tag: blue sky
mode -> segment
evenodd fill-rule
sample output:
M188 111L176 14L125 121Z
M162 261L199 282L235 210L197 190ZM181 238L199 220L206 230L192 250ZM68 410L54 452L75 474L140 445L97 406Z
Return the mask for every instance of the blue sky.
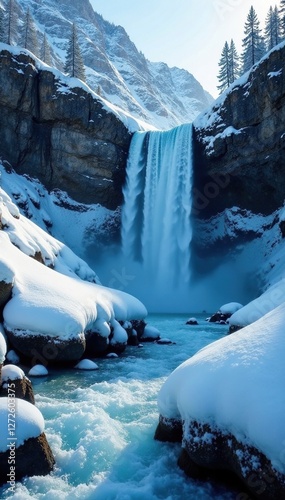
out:
M244 24L251 5L255 8L256 12L263 28L266 15L271 5L279 4L279 0L239 0L90 0L95 10L101 14L107 20L124 27L132 40L150 61L163 61L169 65L187 69L196 77L203 87L215 96L217 95L217 84L218 64L223 46L226 40L234 39L238 50L240 53L243 34Z

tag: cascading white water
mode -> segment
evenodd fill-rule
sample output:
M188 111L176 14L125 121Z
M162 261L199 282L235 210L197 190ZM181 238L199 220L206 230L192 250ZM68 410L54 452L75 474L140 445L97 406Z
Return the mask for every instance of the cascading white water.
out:
M190 247L192 232L190 217L191 209L192 155L192 124L186 124L168 131L137 132L132 139L127 168L127 178L124 190L124 204L122 214L122 244L124 256L141 261L144 277L149 286L162 290L164 286L173 287L181 287L189 283L190 275Z

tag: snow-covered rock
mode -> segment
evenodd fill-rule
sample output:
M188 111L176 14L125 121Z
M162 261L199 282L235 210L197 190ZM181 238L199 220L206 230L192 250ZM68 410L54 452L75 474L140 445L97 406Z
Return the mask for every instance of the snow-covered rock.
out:
M11 485L25 476L42 475L48 474L53 468L54 464L54 458L45 436L44 431L44 420L42 414L35 406L24 400L12 398L10 393L9 398L3 397L0 398L0 425L1 429L0 440L0 484L6 484L8 479Z
M98 370L99 367L98 366L96 363L89 359L83 359L73 368L81 370L88 370L92 371L93 370Z
M148 325L146 325L144 329L144 333L143 334L140 338L140 340L145 342L148 341L152 341L159 340L160 338L160 333L158 329L152 326Z
M9 397L12 393L14 398L22 399L34 405L35 401L34 394L31 382L25 375L22 369L12 364L8 364L2 367L2 374L0 386L0 397Z
M53 238L22 215L16 220L7 206L13 206L10 197L1 189L1 202L2 218L5 222L4 230L0 230L0 240L1 250L0 263L1 269L13 269L13 294L6 304L3 312L5 329L14 348L24 355L33 359L33 363L44 364L61 360L75 361L81 358L86 346L85 333L93 329L103 338L110 338L116 346L125 345L127 341L127 332L117 323L136 319L140 320L148 314L142 303L135 298L123 292L101 286L85 280L90 278L94 281L95 273L67 247ZM33 258L38 251L42 255L41 263Z
M222 324L226 324L231 316L237 311L241 309L243 306L239 303L235 302L231 302L221 306L217 312L212 315L209 319L209 322L214 322Z
M28 372L29 376L36 377L44 377L48 375L48 371L46 367L44 365L36 364L38 365L34 365Z
M18 380L22 380L25 378L25 374L23 370L19 367L15 365L11 364L6 364L2 369L1 378L2 382L7 382L8 380L13 381Z
M285 376L285 366L284 362L285 344L284 328L285 318L285 302L278 307L257 321L231 336L226 337L207 346L181 365L171 374L162 387L158 396L159 411L171 435L171 421L183 423L183 434L189 460L210 468L221 467L231 467L247 484L249 488L254 489L249 478L258 472L262 477L269 472L275 480L265 485L265 494L262 498L275 498L268 493L274 481L276 491L285 493L285 464L284 453L285 431L284 427L285 411L285 397L283 383ZM220 463L215 455L218 447ZM209 460L202 459L204 445L204 454ZM235 445L231 445L231 435L234 439ZM230 457L235 454L234 462Z
M194 317L192 317L190 318L186 321L187 326L188 325L198 325L198 322L196 318Z

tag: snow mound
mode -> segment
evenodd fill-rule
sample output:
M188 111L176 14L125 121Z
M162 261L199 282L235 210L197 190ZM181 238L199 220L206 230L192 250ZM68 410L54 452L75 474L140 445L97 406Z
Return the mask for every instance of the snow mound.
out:
M34 365L28 372L29 376L40 377L46 376L48 375L48 371L44 365L36 364L38 365Z
M89 359L82 359L75 367L75 369L86 370L96 370L99 368L98 365L91 360Z
M0 400L0 426L1 430L0 439L0 452L4 453L7 449L7 446L13 442L17 448L30 438L35 438L41 435L44 431L44 420L40 411L33 405L24 400L20 399L16 399L16 405L11 403L11 398L1 397ZM15 415L16 426L15 431L15 435L12 439L8 432L8 415L11 411L12 408L16 408Z
M233 302L225 304L224 305L220 307L219 311L224 314L233 314L237 311L241 309L244 306L241 304L236 302Z
M284 333L285 313L284 303L253 324L204 348L177 368L169 377L161 388L158 397L159 410L162 417L183 420L187 430L189 422L195 420L218 428L222 432L232 434L240 441L254 446L266 455L276 470L285 473L284 443L285 439L285 394L284 390L285 370L284 358L285 352L285 337Z
M98 318L108 322L116 320L141 319L148 313L142 303L135 298L123 292L110 289L69 276L64 275L43 265L27 256L11 243L7 234L1 231L0 236L1 255L0 263L3 257L10 260L14 263L16 276L13 289L13 297L6 305L3 312L6 330L23 335L25 331L67 339L77 338L84 333L86 329L90 328Z
M1 374L2 378L2 382L5 382L9 380L22 380L25 378L25 374L23 370L17 366L16 366L12 364L8 364L8 365L3 366Z

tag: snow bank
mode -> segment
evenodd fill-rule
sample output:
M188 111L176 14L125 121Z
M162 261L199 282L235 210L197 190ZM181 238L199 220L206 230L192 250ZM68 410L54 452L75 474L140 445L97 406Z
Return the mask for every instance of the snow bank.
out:
M12 400L5 397L0 397L0 426L1 430L0 439L0 452L4 452L7 451L7 444L14 442L16 447L17 448L23 444L28 438L35 438L41 435L44 431L44 420L40 411L33 405L24 400L16 399L16 404L15 419L16 423L15 434L12 439L8 432L8 416L10 408L15 408L14 404L10 406Z
M5 306L3 314L6 328L23 336L25 331L34 332L40 335L58 336L62 339L76 338L80 335L98 319L108 322L115 320L142 319L148 314L142 303L135 298L123 292L107 288L72 277L61 274L28 257L17 248L11 244L8 235L0 231L1 262L3 256L14 263L16 275L13 290L13 297Z
M1 281L3 282L9 284L13 283L14 277L14 272L13 268L9 262L6 259L2 258L0 264L0 283Z
M92 269L81 259L77 256L65 245L54 238L27 218L21 215L16 218L13 214L17 208L8 195L4 190L0 188L0 206L2 222L5 226L5 231L9 236L11 242L27 255L32 256L40 255L46 265L52 267L62 273L71 276L78 276L85 280L99 282L98 278ZM15 174L11 180L11 173L9 179L13 191L22 199L27 196L28 193L35 198L35 194L26 186L23 177L20 182ZM0 266L0 282L1 276L6 277L6 283L10 278L12 283L13 268L3 260ZM25 186L25 190L19 186L20 183ZM0 170L0 175L3 168L3 166Z
M178 367L169 377L159 392L158 403L160 414L167 418L180 418L187 423L194 420L217 427L223 432L232 434L240 441L254 446L266 455L271 461L274 468L284 473L285 469L284 445L285 439L285 394L284 390L285 370L285 337L284 333L285 315L285 305L284 303L258 321L232 335L215 342L201 350L194 356Z

